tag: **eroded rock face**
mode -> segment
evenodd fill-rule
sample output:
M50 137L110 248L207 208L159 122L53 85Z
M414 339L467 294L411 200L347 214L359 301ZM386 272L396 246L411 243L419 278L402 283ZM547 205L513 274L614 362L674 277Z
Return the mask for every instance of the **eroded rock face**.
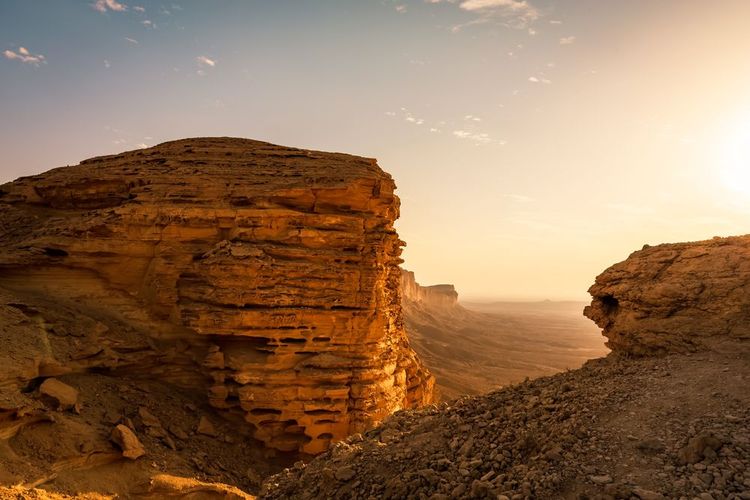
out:
M138 358L130 364L145 372L207 391L212 406L240 415L254 427L254 437L279 450L319 453L335 440L370 427L397 409L423 405L431 400L433 380L409 346L402 325L399 288L401 242L392 225L400 209L393 179L371 159L287 148L249 140L210 138L173 141L152 148L89 160L0 186L0 290L11 296L61 298L92 317L92 327L79 335L99 345L79 347L94 354L42 352L14 377L36 375L42 361L67 373L103 367L91 360L114 351L105 364L123 366L135 351ZM90 310L114 311L126 327L116 331ZM25 306L16 304L13 314L23 317Z
M693 350L721 338L750 338L750 235L689 243L667 244L642 249L634 253L626 260L611 267L598 276L589 291L593 298L591 305L586 307L584 314L599 325L608 339L607 344L613 351L637 355L659 354L671 351Z
M401 285L401 293L404 300L408 302L444 308L452 308L458 304L458 294L453 284L442 284L427 286L423 286L416 282L414 272L402 270Z

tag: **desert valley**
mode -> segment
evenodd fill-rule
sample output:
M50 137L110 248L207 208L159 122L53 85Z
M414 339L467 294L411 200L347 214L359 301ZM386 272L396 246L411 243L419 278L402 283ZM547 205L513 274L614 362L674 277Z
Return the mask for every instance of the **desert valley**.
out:
M298 2L287 0L0 0L0 500L339 500L750 500L750 41L748 0L321 0Z
M0 424L3 494L8 497L72 495L205 498L323 498L575 497L656 498L703 493L744 499L749 455L747 279L748 237L646 248L601 274L590 290L594 300L583 312L602 329L614 353L607 353L576 303L498 303L461 305L452 285L419 286L412 273L399 269L400 241L392 226L400 208L391 178L370 159L282 147L242 139L208 138L169 142L153 148L96 158L1 186L2 222L2 417Z

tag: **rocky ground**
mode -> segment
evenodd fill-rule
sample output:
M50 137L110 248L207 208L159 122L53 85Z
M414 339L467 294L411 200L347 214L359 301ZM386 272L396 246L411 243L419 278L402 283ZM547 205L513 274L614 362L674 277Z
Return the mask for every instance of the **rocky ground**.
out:
M0 485L17 485L0 492L0 498L33 498L48 489L58 494L80 495L93 491L91 498L125 498L149 496L155 488L154 498L164 498L158 492L170 487L170 495L180 497L182 487L179 477L196 480L188 489L203 491L205 498L225 498L220 494L210 497L207 492L235 485L243 495L231 498L247 498L246 492L258 491L263 478L275 470L279 470L284 459L264 451L241 426L216 416L199 394L143 379L115 377L102 374L62 375L59 382L78 393L76 407L59 404L60 393L45 394L42 387L29 389L27 396L30 403L27 415L0 422ZM51 377L45 383L59 380Z
M375 430L349 438L308 464L299 463L266 481L261 498L423 498L432 500L455 498L531 499L536 498L621 499L750 499L750 344L727 341L701 353L674 354L658 358L629 359L614 355L587 363L583 368L518 384L483 396L467 397L417 411L399 412Z

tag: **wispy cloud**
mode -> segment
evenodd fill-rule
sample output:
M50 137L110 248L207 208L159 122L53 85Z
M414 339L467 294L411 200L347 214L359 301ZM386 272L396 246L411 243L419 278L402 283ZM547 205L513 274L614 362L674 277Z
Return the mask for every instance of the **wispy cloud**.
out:
M96 10L102 13L106 13L108 11L122 12L127 10L127 6L121 3L116 0L96 0L91 6Z
M46 64L46 59L44 55L40 54L32 54L24 47L19 47L17 51L9 50L5 50L3 53L4 57L10 60L17 60L25 64L30 64L38 67L42 64Z
M106 59L102 62L104 63L104 67L108 69L109 68L111 67L111 63Z
M403 4L401 5L397 5L395 8L396 11L400 13L404 13L407 12L407 5L403 5Z
M496 22L518 28L525 28L532 22L539 18L540 14L539 10L526 0L462 0L459 5L462 10L479 14L478 18L462 25L455 26L452 31L458 31L464 27L474 24L479 24L491 22Z
M150 20L147 19L142 21L142 24L148 28L152 28L155 29L157 25Z
M472 142L476 145L492 144L493 143L501 145L505 145L507 141L501 140L496 140L491 137L488 133L483 132L479 132L464 130L453 130L453 136L457 138L462 140L466 140Z
M573 36L569 36L567 37L563 37L559 39L559 44L562 45L569 45L574 43L577 37Z
M530 76L528 79L529 82L536 83L551 84L551 80L548 79L542 76L538 77L534 76Z
M216 61L205 56L200 56L196 57L196 59L197 63L201 66L206 67L215 67L216 65Z
M138 12L143 13L145 12L145 8L142 6L135 6L134 5L133 10Z
M139 44L139 42L133 38L125 37L124 39L128 42L132 44Z

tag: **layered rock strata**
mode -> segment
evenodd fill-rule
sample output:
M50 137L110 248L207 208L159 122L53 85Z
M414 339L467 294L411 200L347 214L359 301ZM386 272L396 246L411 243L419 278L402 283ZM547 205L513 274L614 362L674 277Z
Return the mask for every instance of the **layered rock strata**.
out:
M255 438L283 451L322 452L333 441L366 429L398 409L423 405L431 400L433 380L409 346L403 329L400 302L400 240L392 225L400 210L393 180L371 159L281 147L255 141L223 138L183 139L119 155L100 157L0 186L0 292L68 301L73 310L110 310L127 326L117 330L92 323L97 344L78 349L97 352L87 357L76 352L46 352L12 375L16 388L40 373L40 361L65 372L120 367L138 351L138 360L131 363L144 373L206 390L212 406L243 417L253 428ZM93 361L105 348L119 355L103 367Z
M405 302L409 302L443 308L452 308L458 304L458 294L453 284L442 284L427 286L423 286L416 282L414 272L402 270L401 285L401 291L402 297Z
M628 259L611 267L598 276L589 291L593 298L591 305L585 308L584 314L598 325L608 339L607 345L615 352L637 355L660 354L670 351L694 350L721 339L750 339L750 236L740 236L689 243L667 244L651 247L647 246L631 255Z

